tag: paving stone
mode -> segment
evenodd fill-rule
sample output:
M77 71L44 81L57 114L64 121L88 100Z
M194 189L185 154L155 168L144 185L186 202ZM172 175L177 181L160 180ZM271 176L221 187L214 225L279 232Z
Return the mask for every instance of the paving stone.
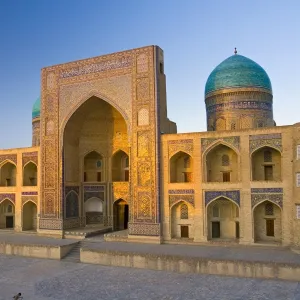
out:
M148 300L191 300L197 299L214 300L275 299L293 300L300 299L300 283L275 280L261 280L204 275L186 274L128 268L109 267L74 263L59 261L0 255L0 299L10 299L14 294L21 292L26 300L33 300L76 299L80 300L105 299L125 300L129 299Z

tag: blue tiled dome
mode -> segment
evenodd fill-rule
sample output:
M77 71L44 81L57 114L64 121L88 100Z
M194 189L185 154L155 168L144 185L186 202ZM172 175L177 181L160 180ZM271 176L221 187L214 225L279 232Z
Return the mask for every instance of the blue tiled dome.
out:
M223 89L228 88L254 87L263 88L269 90L272 94L272 88L270 80L267 74L263 68L255 62L248 58L241 55L233 55L228 58L218 65L210 74L206 83L205 90L205 95L212 92Z
M33 106L32 113L32 117L33 119L39 117L40 117L40 111L41 101L39 96L35 102Z

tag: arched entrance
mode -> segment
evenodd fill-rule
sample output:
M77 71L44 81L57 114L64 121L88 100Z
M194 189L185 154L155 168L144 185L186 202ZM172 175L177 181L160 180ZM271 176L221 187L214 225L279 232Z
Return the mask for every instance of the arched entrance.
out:
M86 221L86 225L99 224L103 224L103 201L100 199L96 197L92 197L86 201L84 207L85 207Z
M93 95L76 109L65 124L63 137L64 171L64 186L76 186L79 192L78 213L78 223L82 224L81 226L96 224L104 224L108 220L112 220L113 210L113 194L110 192L111 184L112 165L111 158L117 149L129 149L129 144L127 132L127 124L121 112L107 102ZM123 170L127 170L125 164ZM81 222L84 218L87 222ZM121 176L119 180L124 180ZM124 164L129 162L124 161Z
M263 242L277 242L277 243L282 241L282 231L281 212L281 208L272 202L266 200L258 205L253 209L254 228L254 241L258 243Z
M228 146L222 144L218 144L209 150L209 151L205 157L204 161L206 161L206 171L205 169L206 177L206 182L238 182L238 155L233 149Z
M23 186L36 186L37 184L37 166L33 162L29 162L24 166L23 173Z
M0 178L0 186L15 186L16 184L16 165L8 161L1 166L0 173L1 177Z
M120 200L115 201L113 209L114 211L114 230L118 231L119 230L124 230L128 228L129 216L129 207L126 201L122 199L118 199Z
M8 199L6 199L0 203L0 228L3 229L10 229L14 228L15 218L15 209L14 204Z
M232 201L227 199L223 197L221 197L208 204L207 210L207 239L214 239L235 240L239 238L239 208L237 204Z
M269 147L264 147L257 150L253 153L251 157L252 165L252 181L281 181L281 153L277 150L273 148Z
M128 182L129 180L129 157L124 151L120 150L113 155L112 160L112 181L115 182Z
M169 179L171 183L192 182L193 180L193 166L192 159L190 155L184 152L180 151L171 157L170 162L170 177Z
M27 201L23 206L22 216L23 218L22 223L23 221L22 228L24 230L36 230L37 226L37 208L36 204L31 201Z
M188 203L184 201L180 201L180 202L172 206L171 211L171 237L174 238L193 238L194 236L194 210L193 206Z

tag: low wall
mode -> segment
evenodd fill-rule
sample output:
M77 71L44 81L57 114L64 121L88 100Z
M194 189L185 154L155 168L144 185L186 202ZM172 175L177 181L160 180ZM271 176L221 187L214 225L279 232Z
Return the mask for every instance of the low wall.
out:
M3 243L2 243L0 243L0 254L11 255L30 257L39 258L43 258L60 260L69 253L76 243L65 245L48 245L26 244Z
M80 258L81 262L110 266L129 267L145 269L169 271L184 273L191 273L204 274L219 275L239 277L271 279L281 279L286 280L299 281L300 277L300 265L281 263L260 262L242 261L236 260L232 261L228 260L222 260L202 258L196 258L167 255L146 254L129 252L82 248L80 254Z

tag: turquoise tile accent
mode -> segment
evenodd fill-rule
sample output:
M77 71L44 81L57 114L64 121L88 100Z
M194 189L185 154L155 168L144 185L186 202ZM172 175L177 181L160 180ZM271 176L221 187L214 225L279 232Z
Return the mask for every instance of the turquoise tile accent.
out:
M270 80L267 74L263 68L255 62L248 58L241 55L233 55L228 58L218 65L210 74L206 83L205 90L205 95L212 92L222 89L227 88L256 87L263 88L269 90L272 94L272 88Z
M32 113L32 117L33 119L39 117L40 115L40 111L41 101L39 96L35 102L33 106Z

